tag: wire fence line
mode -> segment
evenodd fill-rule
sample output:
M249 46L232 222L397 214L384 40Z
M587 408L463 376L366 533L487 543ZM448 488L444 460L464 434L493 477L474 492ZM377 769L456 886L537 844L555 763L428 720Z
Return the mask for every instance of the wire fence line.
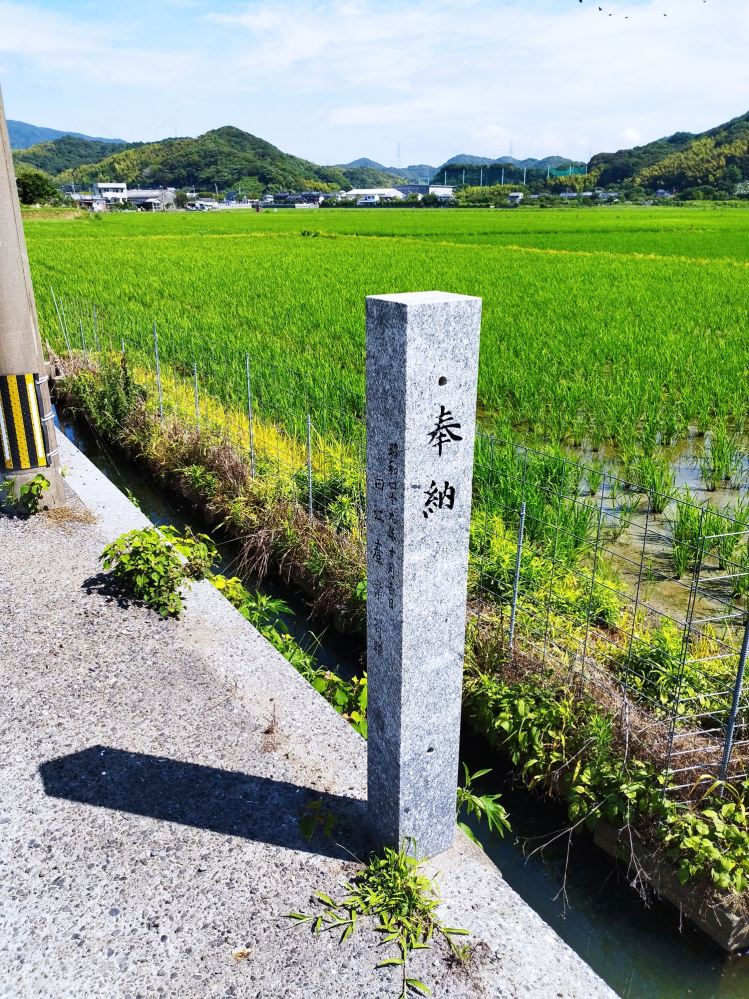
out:
M722 779L746 777L747 703L742 688L747 649L744 598L749 588L749 528L745 522L677 497L643 491L608 471L481 434L477 444L472 555L477 617L506 628L513 656L570 681L609 710L625 715L627 733L640 752L669 770L675 790L689 789L702 774Z
M130 313L107 308L82 300L53 294L58 327L50 338L60 354L91 359L93 350L124 352L136 380L148 390L160 417L203 432L217 431L226 434L249 467L252 474L285 497L296 501L315 514L347 529L363 524L365 467L364 397L343 385L333 386L287 366L270 362L206 337Z
M583 464L557 449L538 450L479 431L476 442L469 575L469 609L477 628L498 632L513 666L569 685L620 719L629 748L667 771L672 791L683 794L702 776L733 781L746 779L749 727L743 683L749 639L745 602L749 589L749 506L738 500L722 512L685 494L668 495L619 477L610 463L596 460ZM47 331L57 352L93 362L106 351L123 352L154 416L201 432L227 434L256 479L340 531L364 531L366 447L363 396L201 336L91 303L53 294L57 327Z

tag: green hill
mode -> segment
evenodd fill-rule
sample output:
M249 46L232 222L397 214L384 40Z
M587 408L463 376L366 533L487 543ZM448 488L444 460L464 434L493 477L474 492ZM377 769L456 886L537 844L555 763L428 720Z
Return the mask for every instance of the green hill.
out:
M66 170L74 169L81 166L95 164L118 152L138 147L143 143L110 143L103 141L83 139L67 135L51 141L44 141L24 149L14 151L13 156L15 162L28 164L52 176L56 176Z
M679 132L646 145L609 153L595 154L588 165L589 174L597 175L597 182L603 186L631 181L649 190L661 187L682 189L707 185L714 185L727 191L743 180L749 179L749 112L726 123L699 134Z
M221 192L238 187L252 194L285 189L290 191L347 189L358 186L389 186L398 179L375 169L358 167L351 168L323 167L283 152L268 142L232 126L224 126L199 136L169 139L147 144L136 143L117 147L67 137L13 152L18 172L30 166L48 173L58 183L86 187L97 181L124 181L130 186L143 185L214 190L216 185Z

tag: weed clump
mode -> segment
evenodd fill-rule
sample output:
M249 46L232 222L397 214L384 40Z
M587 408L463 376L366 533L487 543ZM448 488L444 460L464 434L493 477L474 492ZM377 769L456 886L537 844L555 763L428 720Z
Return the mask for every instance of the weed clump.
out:
M185 583L206 578L217 559L217 551L211 539L205 535L193 535L189 529L183 537L171 526L160 529L152 528L130 531L106 547L99 558L102 564L140 600L164 617L181 615L183 608L180 587Z
M601 819L618 829L631 830L674 863L680 882L707 878L717 890L737 895L745 889L749 875L749 817L745 808L749 795L749 782L744 781L737 787L703 775L694 785L686 801L678 800L672 779L651 748L649 760L635 753L635 740L621 729L621 719L549 672L544 675L529 674L519 680L503 675L509 664L496 656L491 636L474 633L468 649L463 706L475 731L485 736L491 746L507 755L528 787L539 787L567 802L570 825L561 835L594 828ZM672 637L665 633L656 647L647 651L654 672L673 656ZM697 802L690 799L695 790L706 779L712 784ZM727 807L720 796L726 788L734 799Z
M42 500L44 491L50 487L51 483L42 473L38 473L29 481L21 485L16 496L14 490L17 476L7 478L0 482L0 492L5 493L4 497L0 502L0 506L5 506L16 512L32 516L38 514L42 509Z

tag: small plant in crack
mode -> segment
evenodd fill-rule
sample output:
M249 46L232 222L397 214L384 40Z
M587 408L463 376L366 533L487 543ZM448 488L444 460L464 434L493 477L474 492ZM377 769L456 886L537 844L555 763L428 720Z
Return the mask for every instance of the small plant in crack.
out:
M13 509L20 513L25 513L31 516L39 513L42 508L42 499L44 491L50 487L51 483L43 474L38 473L34 478L20 486L16 497L14 490L17 476L6 478L0 485L0 489L5 495L0 504Z
M314 893L325 909L321 914L290 913L288 917L299 923L310 923L315 934L328 930L341 930L341 944L352 935L361 919L370 917L378 920L377 931L383 933L383 944L394 943L401 956L384 959L376 967L398 967L402 969L400 999L415 995L432 995L431 991L422 981L408 976L407 961L414 950L430 949L435 932L441 934L449 945L454 958L464 965L470 957L471 949L455 943L452 937L470 935L467 930L443 926L436 911L441 901L436 883L422 872L423 862L416 859L416 843L412 841L413 854L403 845L400 850L385 848L382 854L374 854L352 880L342 885L348 894L339 902L320 892Z
M330 838L336 823L336 818L332 812L323 810L323 799L319 798L308 802L297 810L299 829L305 840L310 843L316 831L320 830L326 837Z

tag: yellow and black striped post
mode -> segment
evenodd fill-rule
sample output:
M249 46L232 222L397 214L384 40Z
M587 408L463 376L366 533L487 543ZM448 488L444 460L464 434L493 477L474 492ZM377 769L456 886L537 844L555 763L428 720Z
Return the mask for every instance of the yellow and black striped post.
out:
M15 495L43 469L48 486L44 489L42 505L47 508L65 504L66 492L61 472L47 370L39 330L13 163L2 98L0 93L0 491L6 493L9 479Z
M36 374L0 375L0 450L3 463L0 467L6 471L21 471L29 469L49 466L48 438L41 414L39 380Z

